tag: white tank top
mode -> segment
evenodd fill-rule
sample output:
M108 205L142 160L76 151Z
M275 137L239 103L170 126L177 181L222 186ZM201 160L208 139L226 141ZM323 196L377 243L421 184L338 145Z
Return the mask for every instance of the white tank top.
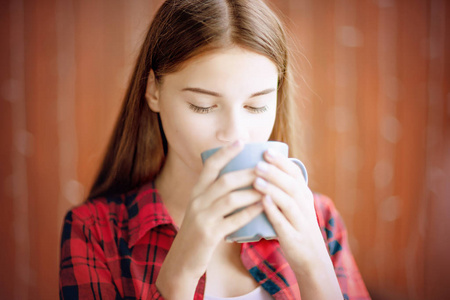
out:
M259 286L254 290L247 294L241 296L233 297L225 297L227 298L212 296L206 295L204 296L204 300L273 300L273 298L267 291L262 288L262 286Z

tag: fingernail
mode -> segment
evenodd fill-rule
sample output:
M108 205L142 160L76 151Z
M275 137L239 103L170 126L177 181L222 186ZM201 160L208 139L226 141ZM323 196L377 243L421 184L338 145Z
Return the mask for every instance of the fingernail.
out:
M258 170L262 172L263 173L265 173L268 169L268 164L262 161L258 162L256 166Z
M269 159L271 159L275 158L277 154L276 151L270 148L267 150L267 155Z
M231 144L231 148L235 148L239 147L242 143L242 142L241 140L237 140Z
M256 184L257 185L261 187L263 187L267 186L267 182L263 179L258 177L255 182Z

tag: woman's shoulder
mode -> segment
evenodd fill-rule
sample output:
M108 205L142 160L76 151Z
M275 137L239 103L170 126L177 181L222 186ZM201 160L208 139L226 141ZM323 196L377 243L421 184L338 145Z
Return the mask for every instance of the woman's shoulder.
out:
M84 202L70 209L66 215L66 219L69 218L73 221L81 222L86 225L91 225L97 223L109 222L113 219L122 219L127 212L127 204L131 202L136 196L136 192L130 192L124 194L111 196L99 197L91 199L88 199Z
M318 223L326 240L330 239L337 234L343 234L346 230L344 222L332 199L324 194L317 193L313 193L314 197L314 202L317 218Z
M332 199L329 197L325 195L320 193L315 192L313 193L314 199L314 203L316 211L319 214L325 215L334 214L338 213L335 205Z

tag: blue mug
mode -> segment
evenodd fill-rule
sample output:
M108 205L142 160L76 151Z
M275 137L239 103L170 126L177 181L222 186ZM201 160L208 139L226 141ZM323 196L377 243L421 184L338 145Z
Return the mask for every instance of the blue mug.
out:
M243 150L226 165L220 172L219 177L226 173L250 168L255 168L258 162L264 161L263 155L268 149L272 149L278 153L287 157L288 155L288 145L284 143L275 141L268 141L266 142L245 144ZM236 231L226 237L226 241L231 242L253 242L258 241L262 238L269 240L277 237L275 232L272 226L268 220L266 214L263 212L243 227ZM301 170L306 183L308 182L308 176L307 171L303 163L299 160L295 158L290 158L290 160L297 164ZM222 147L207 150L201 153L201 156L203 163L212 155ZM252 188L250 185L245 188Z

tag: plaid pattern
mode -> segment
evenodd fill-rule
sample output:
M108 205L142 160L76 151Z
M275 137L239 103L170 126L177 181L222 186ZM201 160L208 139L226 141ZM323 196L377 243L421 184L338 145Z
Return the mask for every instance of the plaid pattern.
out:
M100 198L86 203L68 212L64 221L61 244L60 279L60 299L163 299L154 285L165 257L175 237L177 230L152 182L138 190L116 197ZM330 199L315 193L315 201L318 221L327 244L336 272L345 299L370 299L348 246L346 233L343 222ZM295 275L285 259L277 241L276 240L242 244L241 258L244 265L259 284L276 299L300 299ZM204 274L198 284L194 299L199 300L203 299L206 278Z

